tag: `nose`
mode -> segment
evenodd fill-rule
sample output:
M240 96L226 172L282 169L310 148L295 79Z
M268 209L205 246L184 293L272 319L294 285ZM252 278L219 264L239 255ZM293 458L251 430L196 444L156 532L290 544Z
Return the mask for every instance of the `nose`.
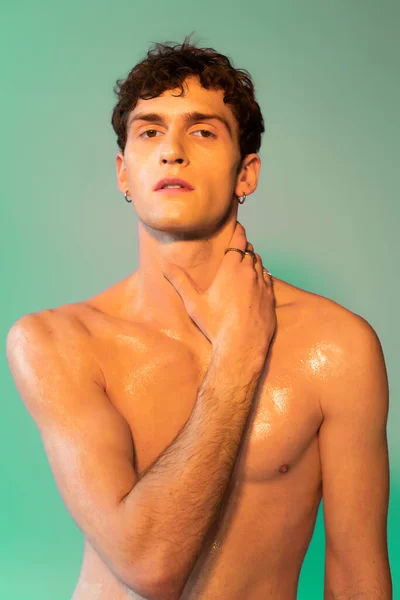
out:
M177 135L171 135L166 134L159 148L160 156L160 162L165 165L166 164L171 164L176 163L180 164L187 163L187 156L182 144L180 142Z
M179 164L183 164L184 160L183 158L179 157L170 156L168 157L163 157L161 162L163 163L161 164L172 164L176 162Z

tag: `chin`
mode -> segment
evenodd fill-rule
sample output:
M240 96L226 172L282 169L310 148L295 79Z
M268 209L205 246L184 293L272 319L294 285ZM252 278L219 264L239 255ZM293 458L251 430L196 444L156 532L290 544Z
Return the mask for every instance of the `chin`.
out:
M230 217L232 211L228 211L222 215L208 215L207 218L191 215L191 216L180 214L173 217L169 214L163 217L155 218L154 214L151 218L140 219L147 230L154 233L156 238L174 236L178 239L185 240L192 240L209 238L215 233L220 230Z
M158 234L164 234L167 236L175 236L181 239L197 239L205 237L210 232L211 224L203 222L189 222L182 219L175 221L169 219L164 221L160 220L155 221L151 220L144 223L147 228L153 230Z

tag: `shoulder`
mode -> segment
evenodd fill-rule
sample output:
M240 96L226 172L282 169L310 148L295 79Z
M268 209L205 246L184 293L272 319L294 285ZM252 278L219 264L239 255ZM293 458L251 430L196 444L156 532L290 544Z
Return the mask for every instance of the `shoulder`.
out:
M324 377L330 376L330 381L373 366L377 367L382 364L383 353L380 341L376 331L368 320L362 316L331 299L318 296L310 300L310 304L313 308L311 319L315 330L315 338L311 351L315 360L314 365L315 372L320 366Z
M287 317L297 326L297 335L301 336L304 341L303 349L304 355L304 367L315 384L319 382L326 384L357 370L369 368L376 370L382 370L383 358L383 350L377 333L367 319L329 298L298 288L278 279L276 287L278 291L277 307L282 306L282 312L286 311L291 316Z
M322 336L328 340L346 343L356 343L360 336L377 340L377 335L371 324L364 318L330 298L297 287L285 281L274 278L274 285L277 307L290 307L295 317L301 318L305 325L316 333L317 338Z
M85 326L84 321L80 316L80 311L78 305L64 305L59 307L47 309L32 313L25 314L12 324L7 336L7 351L13 348L17 345L21 348L25 346L30 346L29 342L54 345L62 341L68 344L72 341L76 343L82 338L82 334L88 329Z
M84 372L91 376L95 376L100 383L102 375L95 358L91 341L91 333L88 323L87 313L89 309L83 304L77 303L44 310L24 315L14 322L8 332L6 340L6 350L7 360L12 374L17 384L21 379L28 380L33 384L40 378L50 377L56 368L60 369L68 365L70 372Z
M318 398L324 420L334 421L342 423L348 419L358 423L369 423L373 420L384 425L388 414L389 392L386 367L382 346L377 333L371 324L363 317L331 299L295 287L282 281L278 281L277 289L282 315L286 310L287 316L281 319L291 324L289 331L289 343L300 344L302 374Z

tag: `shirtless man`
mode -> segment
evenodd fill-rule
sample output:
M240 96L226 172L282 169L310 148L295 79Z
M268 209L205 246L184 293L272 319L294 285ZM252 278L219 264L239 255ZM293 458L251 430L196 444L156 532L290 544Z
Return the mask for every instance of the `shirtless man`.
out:
M309 543L322 495L326 536L325 599L389 600L392 596L386 532L389 483L387 441L388 384L381 345L372 327L361 317L328 299L299 289L269 274L237 220L238 200L256 190L260 165L257 138L243 145L243 114L253 115L246 127L263 132L262 119L249 87L238 86L244 77L217 55L188 45L173 49L157 48L164 61L148 57L120 89L120 102L113 121L123 132L116 161L119 188L138 214L139 269L91 299L23 316L9 330L6 353L19 393L37 425L61 496L85 538L84 562L72 600L121 600L134 597L152 600L295 600L301 566ZM219 72L219 82L236 82L230 97L247 110L238 113L224 99L224 88L203 88L194 61L182 71L188 56L196 54L210 77ZM163 178L182 178L192 189L154 190ZM137 92L141 76L155 93L130 105L125 98Z

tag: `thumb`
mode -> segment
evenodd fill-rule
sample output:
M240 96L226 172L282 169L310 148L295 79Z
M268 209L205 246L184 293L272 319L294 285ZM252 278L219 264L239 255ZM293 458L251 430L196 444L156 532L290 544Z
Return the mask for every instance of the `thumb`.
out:
M170 282L182 299L189 316L194 312L199 296L199 292L194 282L187 272L182 268L175 264L169 263L165 263L161 269L165 278Z

